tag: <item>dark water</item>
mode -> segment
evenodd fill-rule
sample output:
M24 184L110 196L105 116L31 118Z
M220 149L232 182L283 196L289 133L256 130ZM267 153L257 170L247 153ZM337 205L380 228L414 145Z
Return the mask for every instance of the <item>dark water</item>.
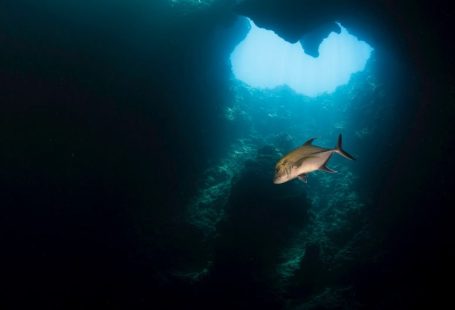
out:
M423 304L435 309L450 301L451 287L441 279L452 279L454 253L452 215L453 128L455 93L450 9L436 1L403 1L398 4L387 1L346 1L341 5L333 1L136 1L9 1L0 3L0 142L0 196L1 302L15 309L26 304L60 309L73 308L334 309L412 309ZM313 98L298 95L286 86L270 90L252 88L233 77L228 56L248 32L239 18L244 15L292 42L307 34L316 41L329 23L338 21L375 49L364 71L354 74L349 82L332 93ZM313 136L317 145L333 147L339 133L343 133L344 147L358 159L354 163L335 155L329 164L338 174L311 173L307 184L295 181L276 186L272 182L274 165L281 156Z

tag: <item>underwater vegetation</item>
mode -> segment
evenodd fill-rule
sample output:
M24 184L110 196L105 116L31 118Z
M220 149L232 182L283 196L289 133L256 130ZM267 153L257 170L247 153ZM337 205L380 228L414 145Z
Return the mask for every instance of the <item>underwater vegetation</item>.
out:
M351 83L337 90L335 101L329 94L319 98L302 97L286 87L275 90L255 89L239 81L231 80L235 98L226 111L225 117L235 126L244 128L242 137L237 140L214 167L207 170L203 178L205 182L189 206L188 221L202 231L209 244L213 242L214 254L218 258L218 246L223 252L223 268L210 256L210 266L215 270L206 274L209 279L223 272L233 276L233 284L241 276L235 274L246 270L264 276L262 284L284 296L301 285L301 277L307 278L307 274L301 270L308 264L316 264L321 276L328 277L347 262L357 259L355 249L363 242L370 242L364 210L365 203L361 198L357 183L359 176L354 164L347 166L336 160L332 167L340 173L332 176L323 172L308 177L308 184L297 182L283 188L273 184L274 167L278 159L302 141L302 137L307 137L318 132L325 144L341 130L346 133L358 131L356 126L368 126L364 123L352 124L353 114L348 103L353 101L352 95L360 88L363 92L363 99L380 98L381 87L375 81L370 67L363 72L356 74ZM312 280L307 279L306 302L311 303L329 287L312 287ZM267 258L266 270L253 271L256 264L263 265L255 259L250 267L231 265L235 261L239 263L252 259L249 255L260 255L257 259ZM349 287L334 286L330 289L331 295L349 291ZM225 253L227 245L218 245L227 237L234 253ZM351 148L360 142L353 143L358 137L353 133L350 139ZM239 252L240 242L245 242L244 252ZM281 237L274 246L272 239ZM375 127L368 124L374 135ZM259 248L262 241L264 249Z

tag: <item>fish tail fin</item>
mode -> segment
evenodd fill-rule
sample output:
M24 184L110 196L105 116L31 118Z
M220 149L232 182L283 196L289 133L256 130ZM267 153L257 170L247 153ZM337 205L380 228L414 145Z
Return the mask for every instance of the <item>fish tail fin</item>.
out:
M338 137L338 141L337 145L335 149L335 152L346 158L351 160L355 160L355 158L344 150L343 151L342 144L342 137L341 133Z

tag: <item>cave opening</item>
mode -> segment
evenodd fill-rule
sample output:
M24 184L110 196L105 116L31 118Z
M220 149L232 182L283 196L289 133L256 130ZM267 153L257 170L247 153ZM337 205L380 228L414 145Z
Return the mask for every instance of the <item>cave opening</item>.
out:
M312 57L306 53L299 42L292 44L284 40L272 31L260 28L251 20L247 19L249 29L247 35L235 48L231 54L230 59L232 71L236 79L241 81L252 87L263 89L273 89L277 87L286 85L297 93L310 97L316 97L323 94L331 94L340 86L348 84L352 74L363 71L374 48L365 42L359 40L340 24L340 33L332 32L322 42L319 47L319 57Z

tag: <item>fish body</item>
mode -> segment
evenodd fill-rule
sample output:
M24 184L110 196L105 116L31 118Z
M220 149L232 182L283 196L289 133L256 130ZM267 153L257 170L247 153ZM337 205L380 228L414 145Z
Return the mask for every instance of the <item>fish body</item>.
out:
M297 178L305 182L306 182L307 174L314 171L319 170L325 171L330 173L334 173L336 172L327 167L327 163L330 159L334 152L348 159L353 160L355 158L342 149L342 137L340 133L336 147L331 149L319 147L312 144L314 137L306 142L300 147L292 151L278 161L275 168L274 184L281 184Z

